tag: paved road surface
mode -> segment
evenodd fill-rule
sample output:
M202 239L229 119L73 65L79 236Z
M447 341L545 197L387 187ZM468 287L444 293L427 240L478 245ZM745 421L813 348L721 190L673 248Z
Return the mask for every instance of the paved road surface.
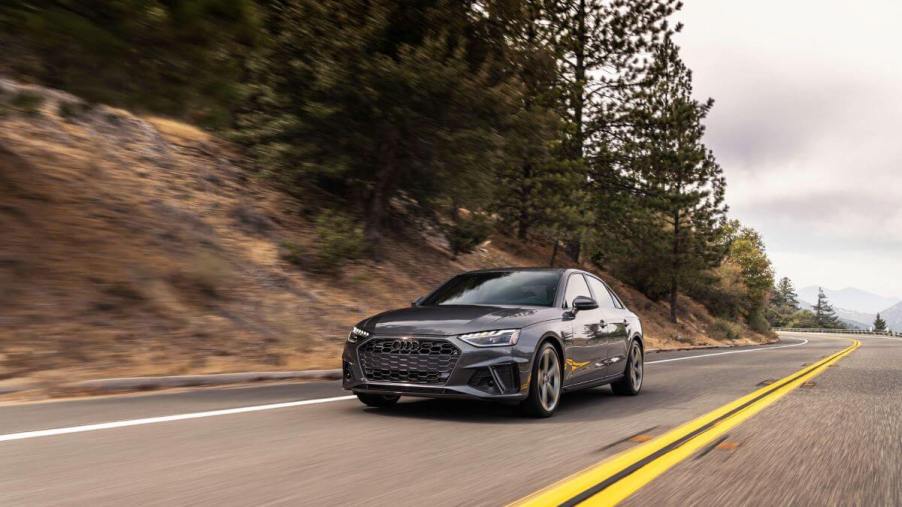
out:
M637 444L625 438L638 433L655 436L754 390L763 382L783 377L849 345L848 336L784 335L783 345L745 349L724 355L716 350L650 354L643 394L634 398L615 397L606 387L566 396L556 417L545 420L522 419L503 406L464 402L422 400L405 402L390 410L366 409L355 400L293 402L346 396L335 383L291 384L80 400L0 407L0 505L495 505L512 501ZM625 503L632 505L763 505L902 505L902 340L858 336L864 345L816 379L813 386L798 389L733 430L719 448L686 460L646 486ZM42 435L25 433L56 428L76 428L73 433ZM85 426L127 420L132 426ZM164 418L213 411L200 418ZM256 407L253 411L235 413L239 407Z

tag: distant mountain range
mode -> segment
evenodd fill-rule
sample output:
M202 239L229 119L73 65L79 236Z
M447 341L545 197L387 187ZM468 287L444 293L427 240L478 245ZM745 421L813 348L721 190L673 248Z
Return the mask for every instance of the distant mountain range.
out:
M902 301L898 298L881 296L864 290L849 287L841 290L832 290L824 287L824 292L839 318L850 327L861 329L871 328L878 312L886 321L889 328L896 330L902 330ZM803 309L813 309L813 305L817 302L818 286L810 286L798 290L800 305Z
M898 331L902 331L902 303L899 303L881 312L881 317L886 321L889 328Z
M823 289L825 294L832 305L857 312L872 314L883 311L899 303L902 299L891 297L886 297L863 290L849 287L839 290ZM817 302L818 286L811 286L797 290L800 299L813 304Z

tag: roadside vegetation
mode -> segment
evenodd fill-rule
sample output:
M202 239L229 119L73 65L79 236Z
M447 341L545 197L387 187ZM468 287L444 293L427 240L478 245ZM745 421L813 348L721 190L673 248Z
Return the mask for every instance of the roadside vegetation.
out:
M454 270L500 264L585 265L605 273L650 322L661 343L701 344L714 340L763 339L793 305L774 303L774 274L760 234L729 217L724 195L727 184L714 153L704 144L705 120L715 102L699 97L675 39L682 28L671 21L681 4L675 0L479 1L238 0L35 2L13 0L0 7L0 44L12 50L0 53L0 75L11 79L0 95L7 172L26 164L48 174L69 163L85 184L108 189L79 204L92 212L84 220L103 221L131 206L149 221L170 220L152 240L180 258L163 274L148 258L102 282L102 307L111 315L129 308L162 315L175 310L154 306L164 292L215 314L217 325L172 327L211 342L231 324L278 342L280 336L313 333L315 328L282 311L252 319L242 291L251 270L263 286L300 292L312 299L305 311L329 312L326 296L336 284L373 288L365 304L342 292L341 316L325 335L337 340L354 315L406 301ZM412 263L419 243L422 262L441 265L418 281L400 282L396 293L386 294L385 275ZM251 354L278 367L297 366L296 351L281 342ZM70 141L81 136L96 144L93 159ZM227 368L215 362L183 367L190 371ZM25 215L27 199L6 213ZM28 270L14 258L0 268ZM39 147L24 131L46 140ZM323 357L335 351L317 342ZM59 153L37 162L33 154ZM210 349L232 354L220 343Z
M772 327L783 328L839 329L843 329L847 327L840 319L824 293L823 289L819 289L816 303L811 310L802 308L793 284L788 277L783 277L771 290L767 312L767 319Z

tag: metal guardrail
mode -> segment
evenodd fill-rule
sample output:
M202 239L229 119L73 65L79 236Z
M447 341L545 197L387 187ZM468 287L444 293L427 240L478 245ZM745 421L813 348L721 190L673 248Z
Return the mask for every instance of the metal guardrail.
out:
M869 331L865 330L843 329L817 328L773 328L773 331L819 333L842 334L869 335L887 336L902 337L902 332L888 331Z

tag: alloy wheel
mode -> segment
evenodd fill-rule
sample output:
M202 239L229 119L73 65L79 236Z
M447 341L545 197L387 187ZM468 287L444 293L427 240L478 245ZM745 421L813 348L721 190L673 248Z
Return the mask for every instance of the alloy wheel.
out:
M638 344L634 343L632 347L632 352L630 355L630 379L634 390L638 391L641 387L643 379L643 369L644 367L643 356L641 348Z
M545 410L550 412L555 409L560 397L561 383L561 374L558 357L553 348L548 347L543 350L539 365L537 384L539 399L542 406Z

